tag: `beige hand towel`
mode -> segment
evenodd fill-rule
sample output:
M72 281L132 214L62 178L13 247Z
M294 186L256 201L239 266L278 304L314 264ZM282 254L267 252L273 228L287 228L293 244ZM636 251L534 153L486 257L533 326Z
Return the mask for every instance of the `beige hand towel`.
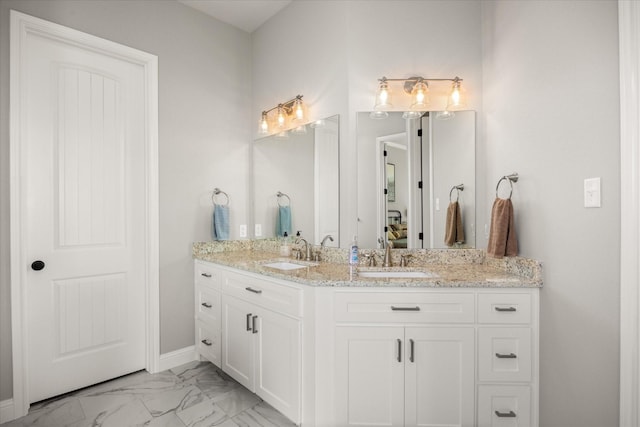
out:
M450 203L447 210L445 230L445 237L444 241L447 246L452 246L456 243L464 243L464 231L461 216L461 210L457 201Z
M487 250L487 255L496 258L501 258L504 256L512 257L517 255L517 241L514 223L514 215L512 203L510 199L504 199L496 198L492 209L491 226Z

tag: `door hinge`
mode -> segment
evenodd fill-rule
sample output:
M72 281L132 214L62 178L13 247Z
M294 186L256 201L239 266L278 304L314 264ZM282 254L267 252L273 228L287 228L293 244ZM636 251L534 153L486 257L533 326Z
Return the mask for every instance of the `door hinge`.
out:
M422 137L422 129L418 129L417 132L418 137Z
M421 231L418 236L419 241L420 240L423 240L423 234Z
M388 227L386 226L385 225L384 230L385 233L388 232Z
M387 157L387 152L385 149L383 152L383 156L386 157Z
M420 181L418 183L418 188L421 189L423 188L423 183L424 182Z
M384 191L384 195L387 195L388 193L388 191L385 187Z

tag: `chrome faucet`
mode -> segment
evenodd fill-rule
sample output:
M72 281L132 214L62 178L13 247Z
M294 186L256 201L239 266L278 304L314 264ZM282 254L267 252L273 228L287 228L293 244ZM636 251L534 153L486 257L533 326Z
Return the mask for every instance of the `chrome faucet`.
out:
M394 264L392 264L391 250L392 245L390 243L386 245L385 253L382 266L385 267L390 267Z
M297 237L295 243L298 244L303 241L305 245L305 256L304 260L307 261L311 261L312 257L311 256L311 247L305 239L301 237Z
M321 247L324 247L327 239L328 239L332 242L334 241L333 237L331 235L327 234L322 240L321 243Z

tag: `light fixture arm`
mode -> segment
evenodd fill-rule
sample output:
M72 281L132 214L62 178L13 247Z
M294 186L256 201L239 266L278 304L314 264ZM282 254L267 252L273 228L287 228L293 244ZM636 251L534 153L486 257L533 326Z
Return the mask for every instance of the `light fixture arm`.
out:
M267 110L263 110L261 114L265 115L279 108L283 108L287 114L290 114L293 108L294 103L298 100L302 100L303 96L304 95L297 95L297 96L283 103L281 103Z

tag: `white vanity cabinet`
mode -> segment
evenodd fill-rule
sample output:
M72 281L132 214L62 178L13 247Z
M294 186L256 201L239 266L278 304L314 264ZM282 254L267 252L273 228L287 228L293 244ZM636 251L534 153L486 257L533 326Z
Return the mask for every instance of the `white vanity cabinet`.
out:
M301 310L301 289L281 282L234 271L207 263L195 262L220 283L220 289L217 310L218 340L209 339L217 344L218 357L212 359L207 352L210 347L203 340L196 346L200 355L210 360L245 387L259 396L295 423L301 423L301 347L302 343ZM196 274L196 290L200 279ZM201 319L198 314L197 329Z

